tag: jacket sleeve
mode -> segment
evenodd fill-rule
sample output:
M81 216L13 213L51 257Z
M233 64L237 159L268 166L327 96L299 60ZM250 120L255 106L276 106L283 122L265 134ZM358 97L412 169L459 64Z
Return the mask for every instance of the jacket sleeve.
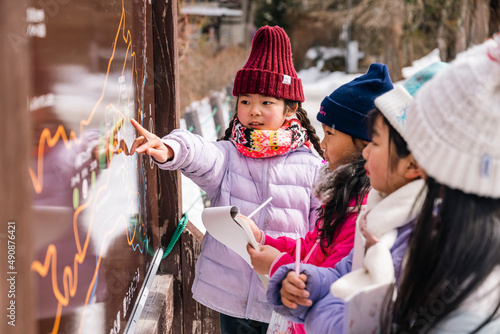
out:
M330 255L328 257L320 266L323 267L328 267L332 268L336 266L338 262L348 255L353 249L354 243L356 222L357 214L349 214L336 238L333 241L333 247L330 251Z
M309 292L311 301L315 304L330 294L330 288L331 284L344 275L350 272L352 261L352 250L349 255L341 260L334 268L324 268L306 264L301 264L301 273L305 273L307 276L306 288ZM282 283L289 271L294 271L294 264L288 264L279 268L271 278L268 286L267 295L268 302L275 311L287 317L292 321L298 323L304 323L312 307L308 307L299 305L296 309L292 309L288 308L282 304L280 291Z
M305 329L307 333L344 333L344 320L345 304L343 300L333 296L330 292L313 305L308 312L304 322Z
M173 160L162 163L158 163L159 168L166 170L175 170L180 169L184 175L194 181L200 187L206 191L210 196L216 193L221 184L227 164L228 158L228 152L218 143L208 141L202 137L191 133L185 130L176 129L169 134L161 139L167 145L171 147L174 152L174 156Z
M263 244L271 246L277 249L282 252L287 252L291 251L295 249L296 243L296 239L291 238L286 236L282 236L277 238L273 238L268 235L265 235L265 239L263 240ZM310 233L312 232L308 232L308 234Z
M271 265L269 272L269 276L272 277L277 270L282 266L288 264L295 263L294 258L288 254L287 253L283 253L278 257L277 257L273 263Z
M295 262L296 239L291 238L286 236L282 236L277 238L273 238L269 236L265 235L264 244L271 246L277 249L283 253L280 257L275 260L271 266L270 271L270 276L274 275L275 271L281 266L287 264ZM317 231L315 230L307 233L305 237L300 239L301 245L300 249L301 251L300 258L303 259L309 251L316 241Z
M265 238L262 244L271 246L277 249L282 252L285 252L289 254L294 256L295 252L296 244L296 239L285 236L281 236L277 238L273 238L265 234ZM316 231L309 231L304 237L300 239L301 241L301 257L302 259L315 242L317 233Z

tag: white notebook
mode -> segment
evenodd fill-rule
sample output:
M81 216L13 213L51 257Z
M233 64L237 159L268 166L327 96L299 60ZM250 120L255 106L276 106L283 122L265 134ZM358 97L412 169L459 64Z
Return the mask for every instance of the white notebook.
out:
M387 284L373 285L364 288L359 291L348 296L345 301L344 318L346 322L344 329L344 334L355 334L380 333L381 330L380 325L386 309L388 305L388 303L392 301L392 295L394 283Z
M212 207L204 209L202 215L202 221L207 231L217 240L234 251L248 263L253 268L250 257L246 249L247 244L251 244L254 249L259 249L259 245L255 238L251 229L247 221L239 217L239 208L236 206L223 206L221 207ZM267 275L258 275L266 289L269 279Z

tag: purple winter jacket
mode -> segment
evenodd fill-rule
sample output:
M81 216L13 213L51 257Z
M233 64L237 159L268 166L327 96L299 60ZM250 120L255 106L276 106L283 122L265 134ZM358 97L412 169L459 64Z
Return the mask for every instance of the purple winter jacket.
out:
M340 261L334 268L326 268L305 264L301 264L301 273L305 273L308 277L306 284L306 288L309 292L313 305L309 307L299 305L296 309L289 309L282 304L280 295L281 283L290 270L294 270L293 264L280 267L272 277L269 283L267 294L269 302L276 311L285 316L295 323L303 323L307 333L344 333L344 323L343 319L345 303L342 299L335 297L330 293L330 287L333 282L351 271L353 250L351 253ZM414 226L414 222L410 222L398 228L397 238L391 250L395 272L396 282L398 286L401 273L401 265L407 249L409 238Z
M158 165L162 169L174 170L179 169L205 191L210 198L212 206L222 206L237 205L243 215L248 215L272 195L273 200L252 218L261 230L271 237L277 237L283 235L295 238L303 236L309 231L314 229L317 216L315 211L321 204L312 191L312 185L322 164L321 159L305 146L283 155L259 159L242 156L231 141L210 142L201 137L182 130L175 130L161 140L175 151L174 160ZM196 273L192 290L194 299L212 309L230 316L266 322L270 321L272 310L267 301L265 290L255 271L237 254L217 241L207 232L204 237L201 247L201 252L196 264Z

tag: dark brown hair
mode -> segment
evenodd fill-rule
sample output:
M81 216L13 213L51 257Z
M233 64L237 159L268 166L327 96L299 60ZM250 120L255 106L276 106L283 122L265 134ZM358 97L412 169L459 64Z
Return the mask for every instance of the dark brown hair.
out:
M332 192L327 203L323 206L317 209L318 215L318 219L316 225L318 229L321 248L324 254L328 254L326 249L331 245L338 234L348 214L360 211L364 199L370 188L370 183L364 168L365 161L362 155L362 148L365 146L362 141L351 137L356 148L357 152L347 156L333 172L334 174L333 179L329 187ZM355 198L355 202L353 206L348 205Z
M387 119L378 108L376 108L369 112L369 134L371 138L374 126L378 118L381 117L384 124L388 127L389 133L389 154L390 160L389 164L390 170L394 170L397 164L398 160L407 157L411 153L408 148L406 142L403 138L395 129L389 122ZM394 146L396 155L391 153L391 148Z

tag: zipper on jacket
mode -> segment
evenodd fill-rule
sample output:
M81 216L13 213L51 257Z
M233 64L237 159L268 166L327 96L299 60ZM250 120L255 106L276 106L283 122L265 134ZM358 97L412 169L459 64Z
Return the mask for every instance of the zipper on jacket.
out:
M247 297L247 302L245 314L246 318L250 318L249 316L251 313L253 305L259 303L256 292L257 290L256 284L261 283L256 272L254 271L255 274L252 277L249 290L249 293ZM268 176L269 164L265 163L265 168L261 169L263 172L261 180L262 190L262 202L269 198L269 187ZM267 217L269 204L260 211L259 220L256 224L262 226L261 230L265 232L267 228L266 220L263 218Z

